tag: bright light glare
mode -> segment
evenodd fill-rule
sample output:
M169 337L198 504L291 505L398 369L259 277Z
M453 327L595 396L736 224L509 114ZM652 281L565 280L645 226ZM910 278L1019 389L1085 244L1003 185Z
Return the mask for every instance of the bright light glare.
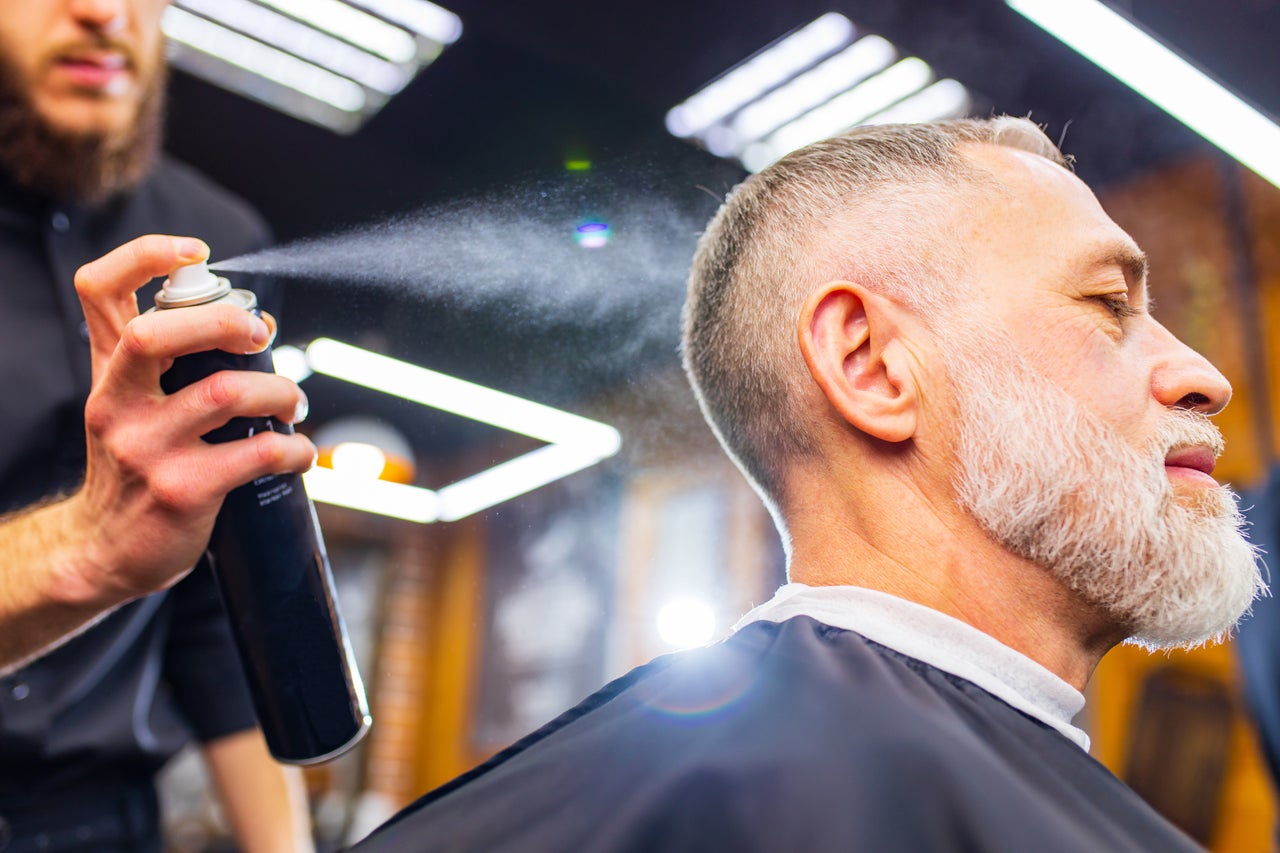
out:
M969 109L970 101L968 90L960 82L948 78L935 83L920 92L873 116L861 123L867 125L929 122L961 115Z
M666 644L677 649L686 649L706 645L713 638L716 627L715 611L703 600L692 598L680 598L670 601L661 607L657 615L657 627L659 635Z
M394 62L412 62L417 54L417 45L409 33L376 17L338 0L260 0L276 9Z
M767 141L778 157L812 142L832 136L856 125L863 120L926 86L932 78L932 71L927 63L915 56L904 59L795 121L785 125L769 137Z
M848 43L854 37L854 25L844 16L831 11L752 57L668 112L666 122L669 132L680 137L689 137L701 133L769 90Z
M314 371L548 442L550 444L434 491L344 475L339 482L323 474L315 500L422 522L458 520L588 467L619 452L622 436L611 426L323 337L309 344L304 356ZM332 457L335 468L342 467L338 445ZM403 499L407 506L397 509L393 501Z
M166 36L191 48L255 74L346 112L357 113L366 105L364 90L355 82L174 6L169 6L164 12L162 26Z
M849 47L743 109L730 125L734 135L733 153L738 154L747 146L785 123L794 119L888 66L897 55L893 45L879 36L866 36Z
M451 521L459 519L530 491L593 465L602 458L567 445L552 444L535 450L440 489L440 521Z
M567 412L330 339L322 338L312 342L306 349L307 358L314 371L535 438L545 442L571 444L583 453L601 458L615 454L622 442L617 430L610 426Z
M350 476L324 467L316 467L302 476L310 498L316 501L419 523L429 523L439 520L439 496L432 490L380 480Z
M1125 83L1271 183L1280 186L1280 127L1187 63L1182 58L1118 14L1095 0L1006 0L1011 7Z
M338 473L362 479L378 479L386 466L387 459L385 453L378 447L364 442L351 441L339 443L333 450L330 459L330 467Z
M396 65L357 48L348 43L249 0L182 0L181 5L190 10L316 64L348 77L370 88L388 95L397 93L409 81L407 72Z
M407 27L442 45L452 44L461 36L463 27L460 18L452 12L426 0L354 0L357 4L389 19Z
M297 347L289 345L281 345L272 350L273 365L276 373L292 380L296 383L300 383L310 376L312 372L305 353Z

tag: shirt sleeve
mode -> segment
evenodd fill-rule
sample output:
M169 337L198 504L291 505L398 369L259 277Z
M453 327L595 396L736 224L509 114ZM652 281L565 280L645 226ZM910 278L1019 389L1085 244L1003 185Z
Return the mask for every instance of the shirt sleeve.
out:
M187 577L174 587L172 625L164 656L164 676L171 689L175 703L190 725L196 738L203 743L255 727L257 723L243 671L220 597L206 556Z

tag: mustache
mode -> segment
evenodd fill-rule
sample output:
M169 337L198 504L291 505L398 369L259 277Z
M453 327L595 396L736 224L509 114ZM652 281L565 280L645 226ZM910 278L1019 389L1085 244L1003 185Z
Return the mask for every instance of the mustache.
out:
M42 58L42 66L47 67L62 59L87 52L102 51L116 52L123 56L129 68L137 68L138 50L136 46L111 34L94 32L83 38L62 43L48 50Z
M1204 414L1190 410L1174 409L1169 411L1158 428L1152 444L1152 451L1158 454L1162 461L1171 452L1192 447L1208 447L1213 453L1215 460L1221 456L1225 449L1225 441L1219 428Z

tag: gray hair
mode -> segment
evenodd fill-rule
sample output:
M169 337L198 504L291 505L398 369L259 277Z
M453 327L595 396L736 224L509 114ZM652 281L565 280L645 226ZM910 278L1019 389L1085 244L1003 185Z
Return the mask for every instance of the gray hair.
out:
M923 124L861 127L793 152L735 187L702 235L693 261L683 319L682 360L705 416L724 447L777 516L783 493L783 473L791 460L817 454L813 407L802 405L811 382L794 337L800 309L813 288L833 279L856 280L917 312L931 325L957 297L954 285L964 267L963 253L947 235L957 206L938 203L947 194L992 183L957 150L964 144L994 144L1031 152L1065 167L1070 163L1036 125L1026 119L1005 116L985 120L965 119Z

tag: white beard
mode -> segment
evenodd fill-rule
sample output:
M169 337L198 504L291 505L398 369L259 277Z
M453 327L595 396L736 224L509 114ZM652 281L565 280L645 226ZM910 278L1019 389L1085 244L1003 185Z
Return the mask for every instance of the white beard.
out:
M1203 490L1196 496L1176 496L1163 465L1169 450L1199 444L1222 452L1222 435L1206 416L1186 410L1169 410L1154 439L1141 451L1134 450L1112 428L1030 367L1011 345L984 335L981 343L952 332L949 362L960 422L955 483L961 503L998 543L1052 572L1089 603L1101 608L1133 635L1130 640L1153 649L1198 644L1228 634L1265 588L1255 547L1248 544L1234 494L1224 487Z

